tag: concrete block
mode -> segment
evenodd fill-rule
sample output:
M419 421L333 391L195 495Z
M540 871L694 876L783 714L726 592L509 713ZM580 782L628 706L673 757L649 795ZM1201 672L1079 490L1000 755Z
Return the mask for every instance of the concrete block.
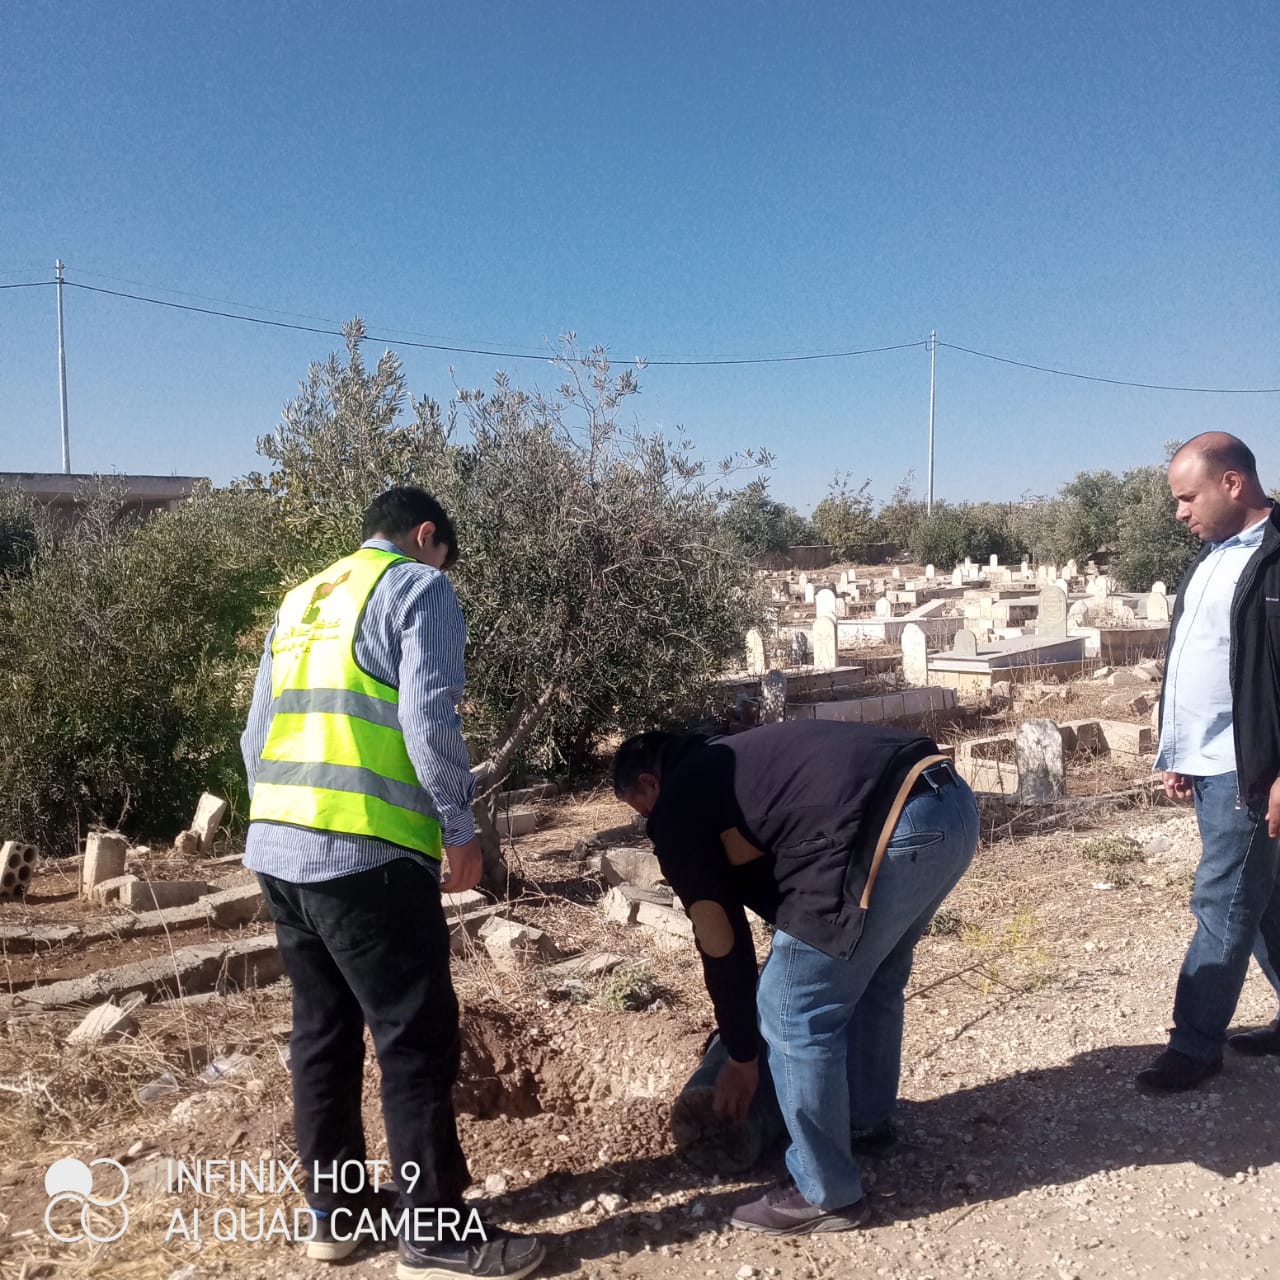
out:
M208 892L209 885L202 881L141 881L136 878L121 887L120 900L123 905L137 911L146 911L191 905Z
M79 940L83 931L75 925L0 925L0 952L12 954L17 953L31 953Z
M610 889L603 900L605 920L628 925L637 923L639 909L642 904L670 907L674 901L674 892L668 888L642 888L626 884L621 884Z
M990 737L969 740L959 743L959 757L977 760L1013 760L1015 753L1014 738L1010 735L999 735Z
M560 953L545 931L518 923L502 916L492 916L479 930L479 939L497 968L506 972L526 969L540 962L558 959Z
M90 896L93 901L102 905L120 901L123 892L131 885L139 882L139 877L132 874L125 874L108 880L100 881L90 892Z
M1112 687L1123 688L1134 688L1141 687L1150 683L1157 678L1147 673L1143 673L1136 669L1122 669L1112 672L1106 679L1106 683Z
M37 854L35 847L14 841L6 841L0 849L0 901L13 900L24 897L34 871Z
M210 923L217 928L231 928L266 919L268 915L261 886L255 881L204 896L201 900L208 911Z
M80 897L90 898L94 888L103 881L116 878L124 875L128 845L126 839L118 833L105 833L93 832L88 835L81 875Z
M647 849L641 848L615 847L604 851L600 857L600 873L607 883L612 886L627 884L643 888L651 888L664 883L664 877L656 855Z
M1095 720L1064 722L1060 727L1064 741L1064 749L1071 753L1082 754L1100 754L1106 750L1106 745L1099 722Z
M200 798L190 830L197 838L200 853L207 853L212 845L215 836L226 817L229 807L228 801L209 793L204 793Z
M455 915L446 906L445 913L450 931L450 944L451 952L456 955L466 955L472 949L483 925L506 909L505 904L492 904L487 906L470 908Z
M506 837L519 837L530 833L537 828L537 811L530 807L518 806L510 809L499 809L496 816L496 825L499 835Z
M1018 772L1016 763L990 759L980 759L962 756L956 762L957 771L974 791L1014 796L1018 790Z
M1125 722L1102 719L1099 723L1101 733L1107 749L1111 754L1138 755L1146 754L1155 750L1154 732L1150 726L1132 724Z
M68 1036L67 1044L87 1044L113 1041L136 1034L139 1029L137 1022L128 1011L109 1001L91 1010L82 1021Z
M670 938L691 943L694 938L692 923L682 909L650 902L641 901L637 905L637 923Z

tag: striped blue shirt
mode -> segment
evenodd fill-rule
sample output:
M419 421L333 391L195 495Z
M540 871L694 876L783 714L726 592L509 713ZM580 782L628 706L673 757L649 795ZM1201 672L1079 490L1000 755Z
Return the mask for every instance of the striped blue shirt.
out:
M1216 545L1196 569L1187 586L1173 645L1167 663L1160 744L1155 769L1196 777L1218 776L1236 771L1236 761L1233 731L1233 702L1229 677L1231 610L1236 587L1247 564L1259 549L1268 520L1264 519Z
M465 844L474 836L472 809L474 783L458 710L464 686L465 620L451 584L443 573L415 561L394 564L379 580L367 602L355 641L356 661L376 679L399 689L399 717L408 754L441 819L445 846ZM244 864L251 869L297 883L322 881L363 871L400 858L422 856L377 839L266 822L250 823ZM251 795L273 716L271 648L274 624L266 641L241 746ZM362 546L401 554L393 543L375 537Z

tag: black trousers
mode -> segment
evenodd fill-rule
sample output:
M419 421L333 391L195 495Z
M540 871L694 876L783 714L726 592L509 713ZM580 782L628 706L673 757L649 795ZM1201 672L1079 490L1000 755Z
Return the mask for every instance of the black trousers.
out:
M324 1212L359 1201L322 1175L367 1157L361 1111L365 1024L370 1029L381 1073L381 1097L394 1183L400 1190L403 1209L459 1207L470 1176L458 1138L452 1096L460 1059L459 1013L449 971L449 936L435 876L425 865L407 857L370 870L327 881L299 885L260 873L259 879L275 923L284 966L293 986L291 1061L296 1139L312 1207Z

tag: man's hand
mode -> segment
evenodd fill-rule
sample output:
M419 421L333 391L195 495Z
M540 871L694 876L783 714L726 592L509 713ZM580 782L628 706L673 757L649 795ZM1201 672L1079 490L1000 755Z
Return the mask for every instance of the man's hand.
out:
M467 843L459 846L446 846L444 852L448 862L448 870L441 882L441 893L446 894L461 893L474 888L480 881L483 868L483 860L480 843L474 838Z
M754 1059L749 1062L739 1062L730 1058L722 1068L717 1077L713 1105L717 1116L732 1121L744 1120L758 1087L759 1075L758 1059Z
M1268 834L1273 839L1280 838L1280 778L1270 788L1267 816Z
M1166 796L1170 799L1176 801L1183 801L1191 799L1193 795L1193 789L1192 780L1189 776L1169 771L1162 771L1162 780ZM1273 788L1273 802L1277 793Z

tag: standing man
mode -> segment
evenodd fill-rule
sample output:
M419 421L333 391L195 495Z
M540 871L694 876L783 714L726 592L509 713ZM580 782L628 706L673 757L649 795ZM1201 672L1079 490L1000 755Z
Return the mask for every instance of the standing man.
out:
M1193 1088L1222 1069L1222 1046L1245 979L1251 947L1268 956L1273 974L1280 964L1280 517L1260 484L1253 453L1235 436L1213 431L1194 437L1172 457L1168 478L1179 518L1206 544L1183 578L1172 617L1167 669L1161 697L1158 769L1171 799L1194 799L1203 848L1190 906L1198 924L1176 984L1173 1030L1169 1047L1137 1076L1137 1085L1148 1092L1169 1093ZM1245 1051L1280 1052L1280 1028L1274 1024L1235 1046Z
M916 942L973 857L979 832L975 797L929 739L889 727L794 720L717 738L650 732L623 742L614 761L614 792L647 820L659 863L691 920L728 1061L716 1081L715 1110L728 1119L743 1119L758 1086L760 1036L791 1142L786 1157L790 1181L733 1212L733 1226L777 1235L850 1230L863 1224L869 1212L854 1151L884 1151L895 1141L891 1121L899 1080L905 990ZM745 908L775 925L772 952L757 985L757 961Z
M267 640L242 745L252 799L245 865L258 872L293 991L291 1058L296 1140L318 1226L308 1245L308 1256L334 1262L354 1252L359 1210L369 1202L344 1191L367 1158L361 1110L365 1026L369 1026L382 1075L382 1106L394 1180L401 1192L398 1277L524 1277L540 1263L544 1251L538 1240L490 1230L486 1239L459 1235L469 1171L459 1143L451 1095L460 1057L459 1013L449 971L449 935L441 904L440 863L447 856L446 893L462 892L479 882L482 860L472 821L473 786L457 708L464 684L465 624L445 571L458 556L455 526L435 499L418 488L390 488L364 514L361 548L286 594Z

